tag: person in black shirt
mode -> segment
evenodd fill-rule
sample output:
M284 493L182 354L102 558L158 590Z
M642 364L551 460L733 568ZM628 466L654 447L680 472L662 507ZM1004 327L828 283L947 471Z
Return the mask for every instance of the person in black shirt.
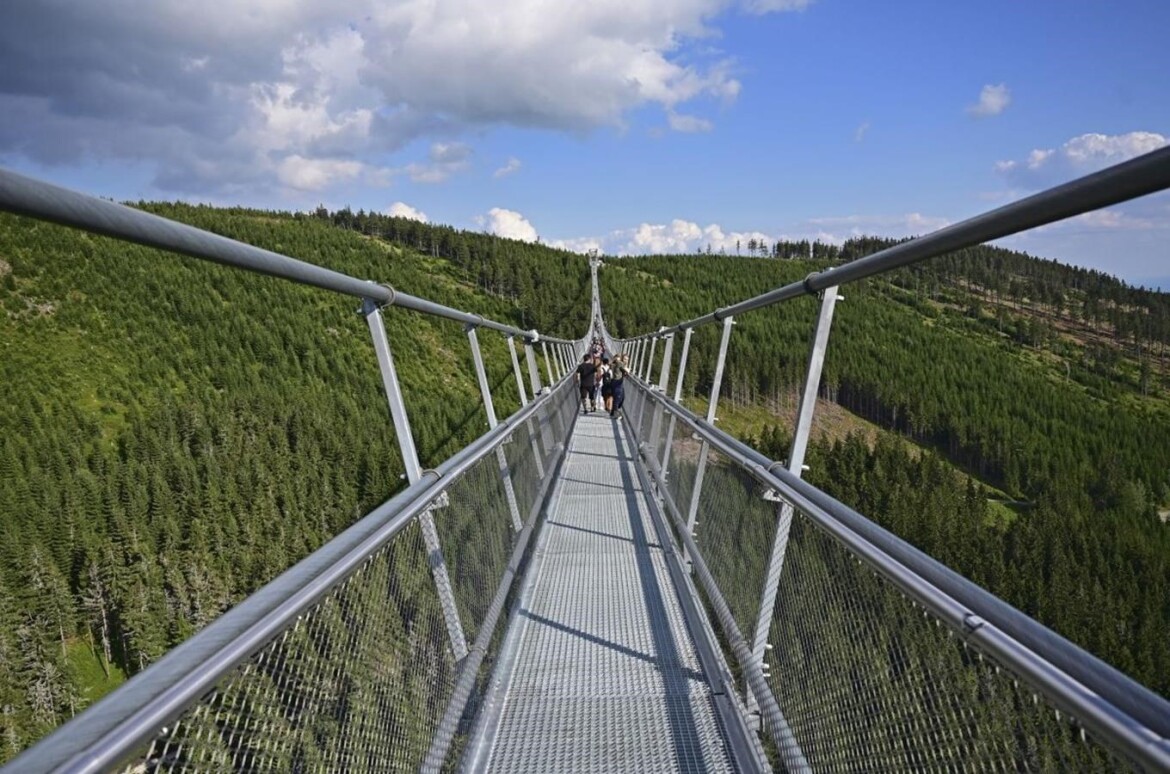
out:
M597 367L590 356L586 353L575 374L578 383L582 404L583 412L588 413L594 410L593 396L596 382Z

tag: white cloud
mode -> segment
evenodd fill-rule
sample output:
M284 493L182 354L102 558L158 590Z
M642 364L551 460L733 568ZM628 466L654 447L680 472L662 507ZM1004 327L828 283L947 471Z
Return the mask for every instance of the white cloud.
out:
M678 114L673 112L668 112L668 121L670 128L676 131L688 133L709 132L713 129L713 124L709 120L689 115Z
M793 224L792 228L784 232L741 231L727 230L715 223L702 226L696 222L680 219L658 224L644 222L632 228L614 230L605 235L554 240L548 243L553 246L584 253L594 249L610 255L689 254L708 252L748 256L752 254L749 246L753 241L767 249L779 241L789 242L808 241L840 245L849 239L865 236L900 238L928 233L950 224L948 219L914 212L898 215L855 215L815 218Z
M505 165L495 170L492 177L499 179L510 175L518 171L523 166L520 160L514 157L510 157L505 164Z
M978 102L967 107L968 114L978 118L994 116L1002 113L1011 103L1010 89L1004 84L984 85L980 93Z
M503 237L529 242L535 242L539 240L539 235L535 228L521 213L508 209L496 207L489 210L486 216L481 216L475 219L487 232Z
M1072 138L1056 149L1034 149L1022 160L1002 160L995 163L994 170L1004 176L1015 186L1032 190L1048 187L1071 178L1087 174L1155 150L1167 144L1170 139L1158 133L1145 131L1136 131L1124 134L1112 135L1089 133Z
M829 230L826 232L836 236L829 240L839 242L849 238L871 235L899 238L924 234L950 225L951 221L945 217L923 215L917 212L892 215L854 215L821 217L809 219L806 223Z
M771 12L802 11L806 9L815 0L746 0L744 7L749 13L758 14L763 14Z
M50 0L9 0L0 29L0 151L47 165L128 160L155 170L154 186L190 194L269 190L274 183L300 190L343 182L358 163L376 169L389 155L420 139L454 138L502 125L580 133L601 126L622 127L631 111L657 107L679 131L707 130L709 123L680 109L697 98L735 100L741 88L731 60L704 48L722 15L732 10L759 13L802 10L807 0L632 0L568 3L554 13L538 0L395 0L339 0L325 4L301 0L219 0L213 12L184 0L156 0L144 14L141 0L105 0L100 4ZM458 163L431 160L403 170L420 181L440 181L459 171Z
M859 143L863 141L871 125L869 121L865 120L857 127L854 133L854 142Z
M428 216L423 212L413 207L402 202L394 202L387 210L387 214L391 216L419 221L423 223L429 222Z
M283 159L277 167L277 176L281 183L295 189L305 191L321 191L332 184L357 178L363 171L363 166L360 162L329 159L308 159L298 155L292 155Z
M435 143L431 146L428 163L413 163L405 167L413 182L428 183L439 183L444 182L454 175L467 169L470 164L471 148L463 143Z

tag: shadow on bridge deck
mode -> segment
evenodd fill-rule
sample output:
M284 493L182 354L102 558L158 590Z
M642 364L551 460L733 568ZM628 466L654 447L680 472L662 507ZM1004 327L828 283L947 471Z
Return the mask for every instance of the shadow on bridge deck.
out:
M651 539L655 533L632 458L633 450L620 423L603 414L580 417L532 561L532 567L504 646L469 762L475 768L527 771L725 771L734 769L727 745L661 546Z

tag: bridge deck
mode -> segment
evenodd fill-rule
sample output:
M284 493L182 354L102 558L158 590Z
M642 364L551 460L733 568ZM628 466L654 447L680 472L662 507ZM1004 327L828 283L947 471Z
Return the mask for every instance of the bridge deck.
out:
M534 553L533 562L484 710L485 719L473 744L475 764L501 771L721 771L734 769L713 703L711 688L704 676L631 459L633 450L620 424L602 413L580 417L570 445L559 485Z

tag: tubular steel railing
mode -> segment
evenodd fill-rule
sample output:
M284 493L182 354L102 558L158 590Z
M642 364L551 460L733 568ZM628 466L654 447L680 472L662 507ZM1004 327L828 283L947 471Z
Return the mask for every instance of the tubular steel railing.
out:
M5 771L199 770L203 771L424 769L436 771L455 758L482 689L479 678L494 658L497 625L544 499L555 477L576 417L576 395L569 372L584 343L543 336L145 213L0 170L0 209L358 297L368 323L408 481L407 488L85 712L13 760ZM389 304L464 323L490 431L434 470L421 469L381 312ZM506 334L523 408L503 423L497 419L476 331L481 327ZM531 402L520 371L516 339L524 348ZM547 376L557 383L543 386L534 345L539 342Z
M693 563L709 608L719 623L729 657L742 669L744 705L760 714L786 768L801 770L1003 769L1010 770L1112 770L1122 766L1170 771L1170 703L934 560L800 478L838 291L837 286L1170 187L1170 146L970 219L679 324L625 339L612 338L601 315L597 277L600 261L591 262L594 293L593 326L612 351L623 350L632 373L625 419L639 442L643 474L654 484L661 507L673 518L680 549ZM785 463L772 461L714 427L729 339L737 315L808 294L821 296L792 448ZM722 335L705 419L679 404L693 329L714 322L722 323ZM673 399L667 397L673 336L684 333Z

